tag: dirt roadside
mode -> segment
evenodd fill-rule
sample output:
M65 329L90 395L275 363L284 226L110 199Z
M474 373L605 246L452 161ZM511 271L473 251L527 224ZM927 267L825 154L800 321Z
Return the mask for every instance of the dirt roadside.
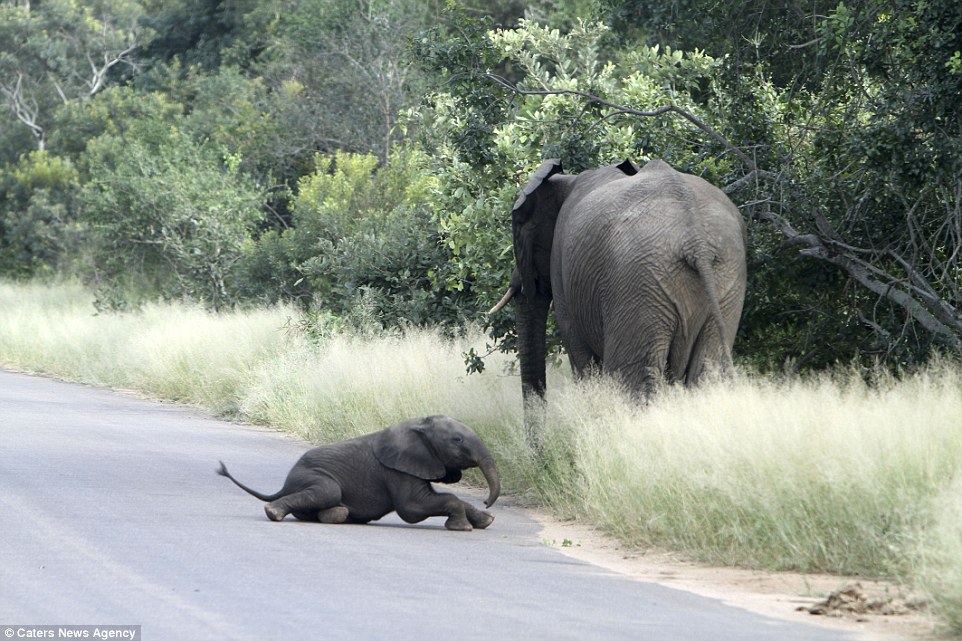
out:
M918 598L891 584L852 577L711 567L692 562L669 553L628 549L612 538L587 525L571 521L559 521L543 510L531 509L531 513L542 526L541 541L565 554L635 579L652 582L719 600L729 605L767 616L850 631L863 641L957 641L961 638L941 636ZM857 613L852 610L863 610L867 603L868 612ZM812 609L826 612L818 615L811 613Z

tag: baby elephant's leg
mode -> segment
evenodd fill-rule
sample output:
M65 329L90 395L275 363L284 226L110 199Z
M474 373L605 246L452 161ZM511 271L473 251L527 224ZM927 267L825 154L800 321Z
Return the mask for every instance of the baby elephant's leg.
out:
M446 500L447 509L445 513L449 515L445 523L445 527L450 530L469 531L475 528L484 529L492 523L495 518L490 514L476 508L470 504L450 494L438 494L439 497L451 497Z
M465 503L466 513L467 518L473 527L479 529L486 529L494 520L494 516L487 512L476 508L470 504Z
M417 523L431 516L448 516L444 526L449 530L470 531L476 527L482 529L488 526L493 521L494 517L487 513L477 509L452 494L435 492L426 482L423 487L411 492L407 492L397 497L396 511L403 520L410 523Z
M320 510L317 514L317 518L319 522L327 524L337 524L346 522L349 515L349 509L343 505L337 505L337 506Z
M318 474L314 483L306 488L280 498L265 505L265 512L272 521L280 521L288 514L293 513L298 519L326 522L342 522L347 519L347 508L340 505L341 499L341 488L335 480L325 475ZM336 520L340 512L339 507L344 510L343 518Z

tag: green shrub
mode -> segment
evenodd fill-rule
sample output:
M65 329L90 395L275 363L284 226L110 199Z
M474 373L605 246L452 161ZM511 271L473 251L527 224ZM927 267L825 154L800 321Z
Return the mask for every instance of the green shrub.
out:
M41 150L23 155L16 165L0 173L0 273L17 277L52 275L67 264L71 253L77 251L80 227L76 214L75 200L79 189L79 174L73 163L68 159Z
M282 232L269 232L248 246L241 269L248 294L266 301L285 293L304 300L310 308L332 313L357 326L390 327L408 324L418 325L459 323L463 300L453 303L455 295L436 285L435 273L449 258L444 246L440 244L431 202L434 181L425 171L426 155L415 149L397 149L383 166L374 155L343 153L318 158L316 170L302 179L292 205L292 227Z
M213 143L198 144L181 131L159 123L142 123L133 137L106 135L91 141L86 156L90 178L83 190L84 219L90 228L99 284L111 287L131 281L145 296L162 296L202 302L215 308L235 301L230 273L254 227L262 218L263 192L238 170L239 159L225 154Z

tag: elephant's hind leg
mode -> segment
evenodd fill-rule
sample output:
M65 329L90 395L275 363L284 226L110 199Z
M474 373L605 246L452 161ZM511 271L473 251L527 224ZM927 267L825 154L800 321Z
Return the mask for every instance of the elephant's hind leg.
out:
M349 516L349 509L343 505L339 505L334 507L323 509L318 512L317 517L319 522L327 524L338 524L346 522Z
M660 350L653 354L644 354L642 359L625 362L620 360L613 362L611 367L606 367L606 373L620 381L633 398L641 402L647 403L654 397L659 386L665 378L666 370L667 350Z
M683 374L682 380L688 385L693 385L699 382L708 367L706 367L711 359L717 359L721 347L717 330L709 317L702 326L689 351L687 361L684 365L684 369L680 370Z
M654 322L639 316L628 317L627 311L620 318L622 322L611 322L608 333L605 338L605 352L604 369L605 373L621 381L634 398L641 402L647 402L655 396L658 387L664 379L668 367L669 355L675 329L674 324L667 321Z
M289 514L293 513L297 519L326 522L343 522L347 517L346 513L342 521L330 520L326 521L322 518L333 519L337 513L330 510L341 507L341 488L335 480L325 475L318 475L315 482L306 488L280 498L265 505L265 511L269 519L273 521L279 521Z

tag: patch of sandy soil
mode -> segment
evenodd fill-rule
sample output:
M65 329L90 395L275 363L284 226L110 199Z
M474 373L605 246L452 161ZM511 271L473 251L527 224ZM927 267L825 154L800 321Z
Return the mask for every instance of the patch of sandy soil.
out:
M586 524L554 519L545 510L530 510L542 527L542 541L565 554L635 579L652 582L719 600L729 605L771 617L846 630L862 641L946 641L950 638L939 635L921 600L896 585L854 577L783 572L768 572L726 567L712 567L693 562L671 553L630 549Z

